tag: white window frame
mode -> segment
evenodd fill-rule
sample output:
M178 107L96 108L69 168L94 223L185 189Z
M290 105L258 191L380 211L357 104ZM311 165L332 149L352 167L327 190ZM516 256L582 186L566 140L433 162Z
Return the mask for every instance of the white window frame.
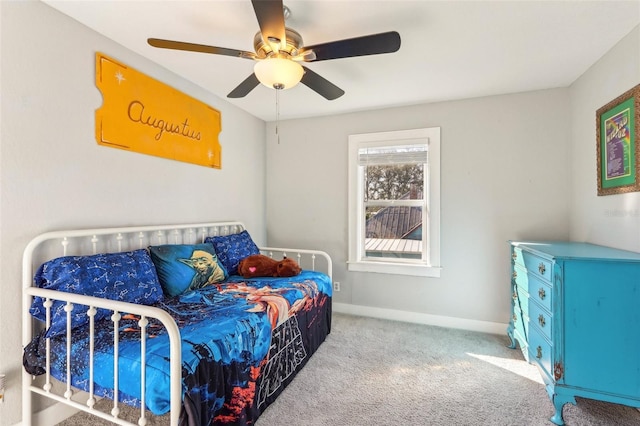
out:
M368 272L433 277L440 277L441 270L440 257L440 127L407 130L349 135L349 168L348 175L349 197L348 205L349 245L347 266L349 271ZM413 143L428 144L428 165L425 171L425 177L428 187L428 191L424 191L426 199L426 220L422 220L427 234L426 260L408 262L404 260L392 261L388 259L378 261L364 256L362 243L365 233L363 198L364 184L358 160L358 153L361 148L412 144Z

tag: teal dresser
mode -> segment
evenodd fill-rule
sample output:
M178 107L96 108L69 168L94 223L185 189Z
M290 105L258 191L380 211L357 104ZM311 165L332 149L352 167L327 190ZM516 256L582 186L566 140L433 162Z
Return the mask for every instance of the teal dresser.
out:
M512 314L507 331L514 349L518 343L526 360L538 366L555 410L550 420L557 425L564 425L562 410L565 403L575 403L575 396L640 407L640 254L586 243L566 242L511 242L511 294Z

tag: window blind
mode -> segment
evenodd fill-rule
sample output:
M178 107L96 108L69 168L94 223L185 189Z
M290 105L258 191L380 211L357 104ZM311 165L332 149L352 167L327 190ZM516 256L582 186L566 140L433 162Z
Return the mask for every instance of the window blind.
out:
M393 146L369 148L360 148L358 151L358 165L362 166L373 165L396 164L426 164L428 160L428 145L418 145L414 144L405 146Z

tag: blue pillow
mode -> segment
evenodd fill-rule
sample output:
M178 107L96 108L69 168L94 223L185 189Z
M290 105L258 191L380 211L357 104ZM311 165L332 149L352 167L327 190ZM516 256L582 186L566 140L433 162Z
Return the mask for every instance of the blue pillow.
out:
M43 263L34 275L34 284L41 288L98 297L144 305L150 305L163 299L163 294L154 265L147 251L141 249L127 252L99 254L87 256L68 256L54 259ZM51 325L45 336L50 337L66 333L66 313L64 309L66 301L54 301L51 310ZM89 318L86 314L88 306L75 304L71 316L71 327L75 328L89 323ZM30 310L30 314L44 322L46 318L46 310L43 305L45 299L35 296ZM96 321L111 315L111 311L107 309L98 309L95 317Z
M222 236L207 237L204 241L212 244L220 260L227 269L230 274L234 275L238 274L238 265L241 260L251 255L260 253L259 249L253 241L248 232L245 230L240 233Z
M227 270L219 260L212 245L207 243L192 245L173 245L149 246L152 261L155 265L162 288L167 295L176 296L188 291L195 290L216 283L224 281L228 276Z

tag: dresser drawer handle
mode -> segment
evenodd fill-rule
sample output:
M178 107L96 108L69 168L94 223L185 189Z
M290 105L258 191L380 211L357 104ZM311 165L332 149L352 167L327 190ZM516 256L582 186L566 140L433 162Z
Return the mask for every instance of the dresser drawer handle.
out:
M544 288L540 288L538 292L539 298L542 300L544 300L546 296L546 292L545 292Z
M512 275L513 279L516 279L517 277L517 271L514 271Z
M539 323L541 327L544 327L546 323L546 321L543 315L541 314L540 313L538 320Z
M516 252L513 252L512 255L512 259L514 260L518 259L516 258L518 257Z
M542 348L543 347L539 346L538 345L537 350L536 358L541 359L542 357Z
M518 297L517 293L518 292L514 291L512 297L514 301L516 301Z
M546 269L544 263L541 262L538 267L539 272L542 276L545 273Z
M513 317L513 321L514 323L517 322L517 316L514 312Z

